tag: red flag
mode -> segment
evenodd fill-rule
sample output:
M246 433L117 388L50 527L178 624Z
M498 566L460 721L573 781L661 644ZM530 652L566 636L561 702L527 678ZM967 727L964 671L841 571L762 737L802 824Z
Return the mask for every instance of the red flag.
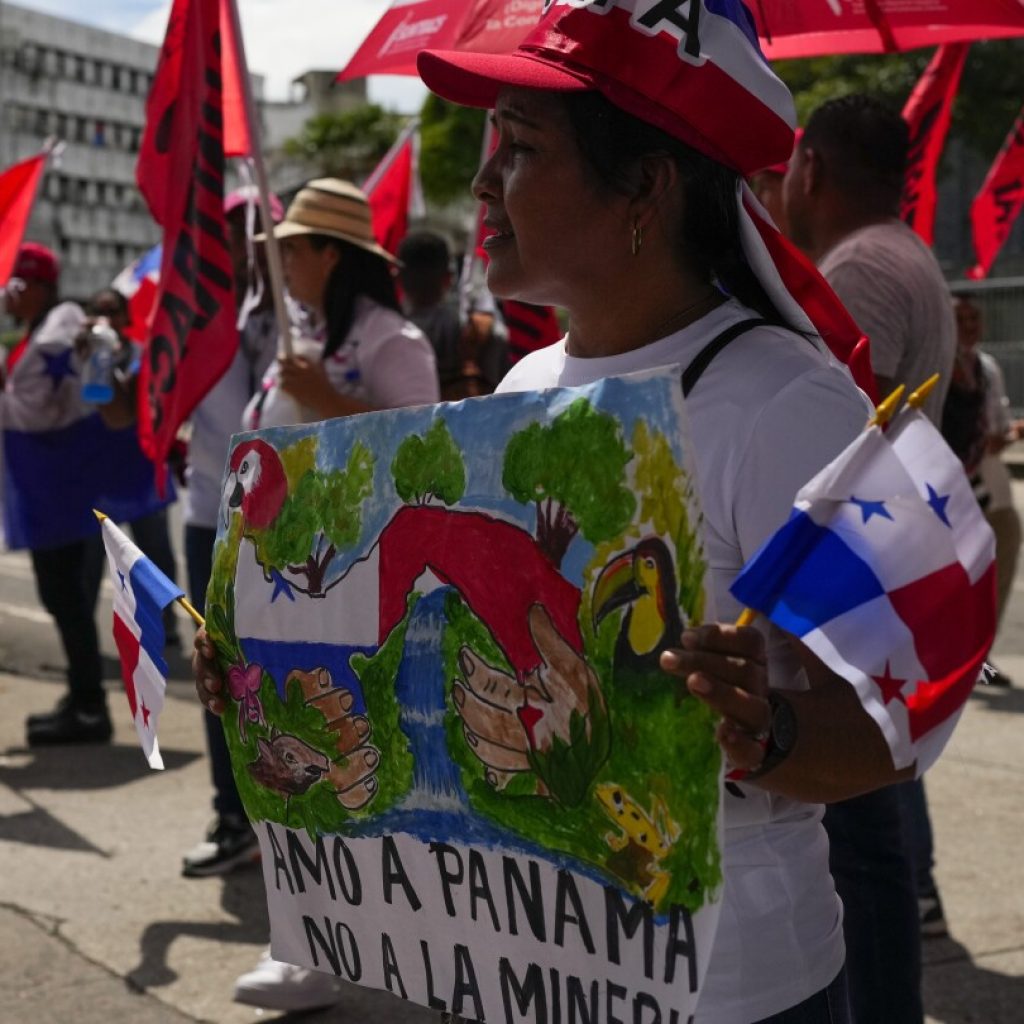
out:
M905 105L902 115L909 128L910 145L900 217L931 247L934 240L934 224L937 201L936 175L951 120L952 108L970 44L956 43L939 47Z
M971 218L977 264L968 273L968 278L979 279L986 277L1000 249L1007 238L1024 201L1024 110L1022 110L994 162L985 181L971 206Z
M458 49L492 53L510 53L539 20L544 0L393 0L391 5L343 70L337 76L338 80L349 80L373 74L397 74L416 75L416 56L421 49Z
M371 209L374 234L379 244L390 253L396 254L399 245L408 232L410 213L418 170L416 164L416 126L402 134L363 186Z
M559 322L554 308L549 306L538 306L514 300L503 300L500 305L502 315L509 332L508 351L509 364L514 364L529 353L548 346L560 340L564 333Z
M13 165L0 175L0 287L6 284L24 235L45 166L48 154L43 153Z
M160 482L166 473L165 458L175 440L177 429L232 361L238 342L232 269L224 217L224 136L220 34L221 0L174 0L159 62L147 104L147 122L136 170L137 181L154 217L164 230L159 295L140 372L139 405L139 436L144 451L156 463Z
M223 95L222 105L224 120L224 151L226 156L245 156L253 152L253 146L247 113L243 75L247 74L241 44L236 33L236 19L233 7L234 0L221 0L220 9L221 50Z

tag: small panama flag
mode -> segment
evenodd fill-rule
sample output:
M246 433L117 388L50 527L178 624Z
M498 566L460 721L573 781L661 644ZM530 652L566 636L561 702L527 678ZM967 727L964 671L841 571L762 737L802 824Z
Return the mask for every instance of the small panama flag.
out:
M886 738L897 770L914 764L918 777L938 758L980 673L995 632L994 536L972 494L960 462L931 423L914 406L914 395L886 432L874 424L798 492L790 519L749 561L730 589L736 598L800 640L839 675L849 681Z
M163 655L165 636L162 613L169 604L183 597L183 592L106 516L97 511L114 588L113 611L113 635L120 656L122 677L137 734L150 767L158 770L164 767L157 740L157 723L164 704L168 667Z

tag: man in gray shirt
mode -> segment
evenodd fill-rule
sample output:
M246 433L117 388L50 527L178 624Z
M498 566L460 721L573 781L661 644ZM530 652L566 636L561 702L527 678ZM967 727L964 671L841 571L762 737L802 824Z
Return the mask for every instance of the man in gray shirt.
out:
M783 188L790 236L816 263L870 341L872 364L882 398L902 383L911 391L937 372L942 376L922 410L939 426L955 354L956 334L947 285L931 250L898 218L908 146L908 130L901 117L867 96L852 95L823 104L811 116L788 169ZM824 817L831 844L830 866L845 907L844 929L851 996L856 1024L920 1024L923 1018L920 991L920 913L915 882L916 855L904 837L915 837L930 859L930 832L922 784L915 781L829 806Z

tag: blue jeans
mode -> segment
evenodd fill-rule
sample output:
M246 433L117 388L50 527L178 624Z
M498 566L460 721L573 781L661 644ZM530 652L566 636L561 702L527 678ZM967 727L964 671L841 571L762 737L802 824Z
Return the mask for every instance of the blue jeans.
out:
M824 823L830 842L830 868L844 906L844 934L847 952L846 965L854 1024L922 1024L920 932L916 891L903 833L902 804L898 786L892 786L826 807Z
M845 967L831 984L800 1004L782 1012L763 1019L755 1024L853 1024L853 1018L851 1014Z
M214 811L220 817L227 815L246 816L236 785L231 765L229 752L220 719L204 709L203 713L214 793L213 802ZM216 530L187 524L184 533L186 562L191 602L200 614L204 614L206 592L212 569L212 561Z

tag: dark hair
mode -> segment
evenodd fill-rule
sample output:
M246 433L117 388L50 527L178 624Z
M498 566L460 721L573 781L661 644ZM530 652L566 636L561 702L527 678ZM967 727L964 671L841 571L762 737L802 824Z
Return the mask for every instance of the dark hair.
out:
M330 245L337 248L341 257L327 281L323 304L327 333L324 357L330 356L340 348L350 331L354 317L356 298L364 296L389 309L401 312L390 267L384 258L361 247L330 236L313 234L307 236L312 247L319 251Z
M113 300L118 312L122 313L127 315L129 311L127 298L117 289L113 287L106 287L96 292L87 302L87 312L91 315L97 315L97 311L101 304L101 299L110 298Z
M630 172L636 161L646 155L663 152L676 162L683 180L686 198L685 211L675 249L681 261L754 310L771 323L787 325L750 266L742 250L736 192L740 175L659 129L619 109L597 92L565 93L563 97L579 148L588 166L607 187L627 195L630 190Z
M397 256L408 271L428 271L441 274L451 270L451 253L447 242L443 236L431 231L422 230L408 233L399 246Z
M864 94L852 94L825 102L812 113L802 136L801 147L813 149L821 154L830 176L842 191L868 211L889 215L898 215L909 149L909 128L899 114L875 98Z

